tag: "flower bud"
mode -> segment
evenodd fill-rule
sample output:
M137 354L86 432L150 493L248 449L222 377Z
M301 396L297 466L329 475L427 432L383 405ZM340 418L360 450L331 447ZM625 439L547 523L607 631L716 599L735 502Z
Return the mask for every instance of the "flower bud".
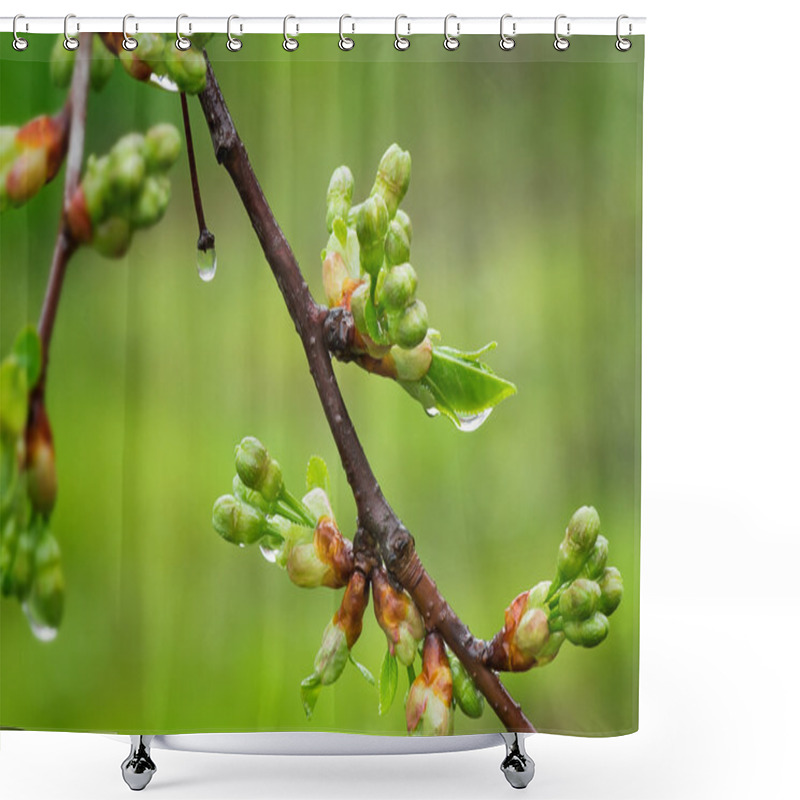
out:
M608 541L603 535L598 535L596 542L581 570L582 574L591 579L595 579L601 576L605 567L608 554Z
M268 502L275 502L283 492L283 483L282 472L277 461L271 459L266 449L260 441L254 437L246 437L235 447L235 464L237 472L245 485L260 492Z
M408 349L416 347L425 339L428 329L428 315L426 306L421 300L417 299L400 312L389 316L389 334L394 343L403 348Z
M98 224L106 218L110 200L111 181L108 175L110 160L109 156L105 155L99 158L92 154L88 158L86 170L82 180L80 188L85 196L85 207L90 219L90 224ZM70 206L74 203L71 199Z
M205 57L202 51L192 48L181 50L175 47L167 47L165 64L168 75L177 85L181 91L191 94L197 94L205 88L207 67Z
M26 602L26 609L29 617L34 624L56 631L60 624L63 616L65 584L60 551L57 540L50 530L46 529L37 544L34 557L34 572L33 579Z
M447 649L447 654L452 677L454 697L459 707L468 717L478 718L482 715L484 708L484 697L478 690L461 661L451 652Z
M131 133L121 138L110 151L107 174L114 203L126 204L140 191L146 172L144 156L144 137L137 133Z
M47 150L41 146L34 148L24 148L5 174L5 192L8 202L12 206L20 206L36 195L46 182L47 178Z
M345 633L332 620L326 627L322 638L322 642L314 661L314 670L322 685L328 685L333 683L338 679L347 663L349 651L346 641Z
M295 544L290 550L286 559L286 567L290 580L296 585L302 588L316 588L322 586L333 588L339 588L347 584L353 572L353 560L352 543L342 536L332 519L323 516L315 528L312 541Z
M26 455L27 489L33 510L47 518L55 505L57 490L57 479L51 427L43 403L35 400L31 406L31 413L26 432Z
M357 287L350 296L350 308L356 328L362 337L368 335L365 316L366 303L371 302L369 296L369 286L366 281Z
M234 544L243 545L252 545L270 533L269 526L264 516L256 509L232 495L223 495L215 502L212 512L212 523L215 530L226 540Z
M453 681L443 641L437 632L427 633L423 649L422 670L410 687L406 705L406 722L409 735L448 735L452 733L454 719L452 706L453 694Z
M384 245L385 256L387 264L391 266L401 264L408 261L410 257L410 243L404 228L395 218L390 224Z
M47 163L45 182L52 180L58 172L66 152L69 124L69 116L65 109L55 116L41 115L29 121L18 130L15 139L20 151L44 149Z
M140 33L136 36L138 45L134 50L118 49L118 57L124 69L134 78L138 80L147 81L157 66L161 72L164 68L163 61L166 45L165 37L161 34L153 33Z
M99 47L93 50L90 71L90 83L93 90L98 92L102 90L108 82L113 72L116 61L116 58L105 48ZM63 46L59 49L72 53L74 58L74 51L66 51ZM58 48L61 43L57 43Z
M348 581L340 607L333 617L333 623L339 626L345 635L348 649L352 649L361 634L363 623L363 617L369 598L369 583L362 570L354 569Z
M411 154L401 149L395 142L386 151L380 161L374 185L371 191L371 196L381 195L386 204L390 219L394 217L399 205L406 193L410 182L411 166Z
M604 640L608 633L609 625L606 616L599 612L595 612L590 618L581 621L569 620L564 620L564 633L567 639L574 644L589 648L596 646Z
M386 204L381 196L369 197L360 207L356 224L356 229L360 247L360 260L361 268L370 275L377 275L384 261L384 240L388 229L389 217Z
M329 307L333 308L341 304L343 296L343 291L345 283L349 278L349 272L340 253L334 251L327 254L323 262L322 275L323 273L323 286L325 294Z
M233 479L232 488L234 496L238 498L244 503L254 508L265 515L272 514L273 508L260 493L248 487L242 482L240 477L237 474Z
M584 620L591 616L597 609L601 594L599 584L581 577L568 586L561 595L559 601L559 610L564 620Z
M340 218L346 219L351 205L354 185L354 179L352 173L348 167L343 165L339 167L334 171L330 181L327 193L327 205L326 224L328 232L332 232L335 219Z
M395 310L405 309L413 299L417 288L417 276L415 271L409 263L400 263L388 269L382 269L379 275L376 290L376 297L379 303L388 309Z
M122 217L115 216L107 219L95 227L94 233L91 244L101 255L111 258L119 258L125 255L130 245L132 234L130 222Z
M540 667L550 663L557 655L566 637L564 633L560 631L551 631L548 642L544 646L537 655L536 660L536 665Z
M605 616L610 616L620 604L623 594L623 584L621 575L618 569L614 567L607 567L604 571L599 582L599 588L601 592L598 608Z
M171 193L171 186L169 180L162 175L148 175L144 180L141 189L132 206L130 218L131 225L135 228L140 228L152 226L162 218L168 205Z
M0 171L2 171L14 161L20 152L16 142L16 136L19 129L13 126L0 126Z
M63 47L60 39L56 38L50 56L50 73L51 79L56 88L63 89L69 87L71 80L75 62L75 53Z
M551 581L541 581L529 590L526 608L528 610L535 608L546 608L547 599L551 586Z
M413 228L409 217L407 213L401 209L398 208L393 221L398 223L402 228L406 236L408 242L410 247L413 237Z
M417 381L422 379L427 373L430 367L432 359L432 343L429 337L425 337L424 341L412 349L405 349L398 346L393 346L390 352L395 368L396 379L400 381Z
M569 522L566 533L568 539L581 551L588 554L594 546L600 531L600 520L597 512L593 507L583 506L575 512Z
M375 616L387 639L389 650L405 666L411 665L415 659L418 642L423 638L425 630L421 615L407 592L396 590L391 584L384 569L377 569L372 571L373 601Z
M542 608L535 608L524 612L515 631L511 647L512 658L519 663L532 663L547 643L550 635L547 613Z
M148 173L163 172L169 169L176 161L180 153L181 145L181 139L177 129L172 124L163 123L154 126L149 129L145 137L144 154Z

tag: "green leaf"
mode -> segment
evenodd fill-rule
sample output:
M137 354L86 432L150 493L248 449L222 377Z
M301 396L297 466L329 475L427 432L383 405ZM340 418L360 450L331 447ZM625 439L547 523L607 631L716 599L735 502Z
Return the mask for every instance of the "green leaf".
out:
M494 348L495 344L491 343L477 352L462 352L450 347L434 346L429 370L419 382L399 382L402 387L428 411L435 410L450 418L459 427L465 419L491 410L503 400L517 392L514 384L498 376L480 359L481 355Z
M370 670L365 666L353 658L352 653L350 653L349 660L357 669L364 679L372 686L376 686L376 681Z
M20 362L16 355L12 354L0 363L0 430L14 438L20 434L25 426L28 410L28 387L25 367Z
M398 671L396 657L387 650L382 666L379 683L379 715L383 716L387 713L391 706L396 694L398 681Z
M416 673L413 664L407 665L407 673L409 685L409 688L413 683L416 677Z
M26 371L28 388L29 390L35 386L39 378L41 370L41 343L36 328L32 325L28 325L20 331L15 340L13 347L13 352Z
M331 495L331 491L329 473L326 463L320 456L312 456L309 460L306 473L306 492L309 492L316 488L322 489L329 498Z
M307 719L311 719L322 687L319 678L316 673L309 676L302 681L300 685L301 699Z

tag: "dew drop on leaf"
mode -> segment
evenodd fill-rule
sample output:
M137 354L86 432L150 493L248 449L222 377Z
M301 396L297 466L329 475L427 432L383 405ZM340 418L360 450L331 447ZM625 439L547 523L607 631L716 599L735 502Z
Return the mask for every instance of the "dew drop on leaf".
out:
M57 636L58 630L43 623L37 619L33 611L27 603L23 603L22 607L28 621L31 630L33 634L39 641L46 642L54 640Z
M216 250L212 247L205 250L198 248L197 253L197 262L196 260L198 274L203 282L210 282L216 274L217 264Z
M157 75L155 72L150 75L149 81L161 88L167 91L176 93L180 92L178 85L168 77L163 75Z
M278 549L269 548L265 545L260 545L259 548L264 558L270 563L275 563L277 559L278 553Z
M458 420L456 424L459 430L465 432L471 432L477 430L487 419L493 409L489 408L481 412L473 415L458 416Z

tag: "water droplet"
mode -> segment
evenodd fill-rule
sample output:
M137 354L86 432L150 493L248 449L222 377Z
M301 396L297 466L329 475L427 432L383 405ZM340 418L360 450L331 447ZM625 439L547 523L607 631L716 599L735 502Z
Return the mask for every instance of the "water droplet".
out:
M180 92L178 85L167 76L160 76L153 73L150 76L149 81L155 85L167 91L176 93Z
M198 248L197 253L197 262L196 260L198 274L203 282L209 282L214 278L217 266L217 260L215 248L210 248L203 250Z
M434 407L430 407L432 408L427 408L425 409L425 413L430 417L435 417L439 415L441 413Z
M260 545L259 548L264 558L270 563L275 563L277 559L279 553L279 549L272 549L265 545Z
M48 642L56 638L58 630L45 624L38 620L35 614L30 607L26 601L21 605L26 616L31 630L33 634L39 641Z
M477 414L473 415L458 416L457 426L460 431L469 432L477 430L486 420L489 416L492 410L491 407Z

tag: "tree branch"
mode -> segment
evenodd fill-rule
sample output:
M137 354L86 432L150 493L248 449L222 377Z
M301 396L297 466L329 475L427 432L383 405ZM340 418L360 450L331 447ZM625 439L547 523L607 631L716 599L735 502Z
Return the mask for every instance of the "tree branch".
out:
M464 665L497 715L509 731L533 732L533 726L493 672L484 665L485 642L476 639L443 598L417 556L412 537L384 497L353 426L334 374L327 344L328 309L314 302L292 251L274 217L239 137L212 68L208 65L206 88L199 96L218 162L226 168L241 198L302 342L313 379L357 506L359 525L373 540L387 568L409 593L430 629L437 629Z

